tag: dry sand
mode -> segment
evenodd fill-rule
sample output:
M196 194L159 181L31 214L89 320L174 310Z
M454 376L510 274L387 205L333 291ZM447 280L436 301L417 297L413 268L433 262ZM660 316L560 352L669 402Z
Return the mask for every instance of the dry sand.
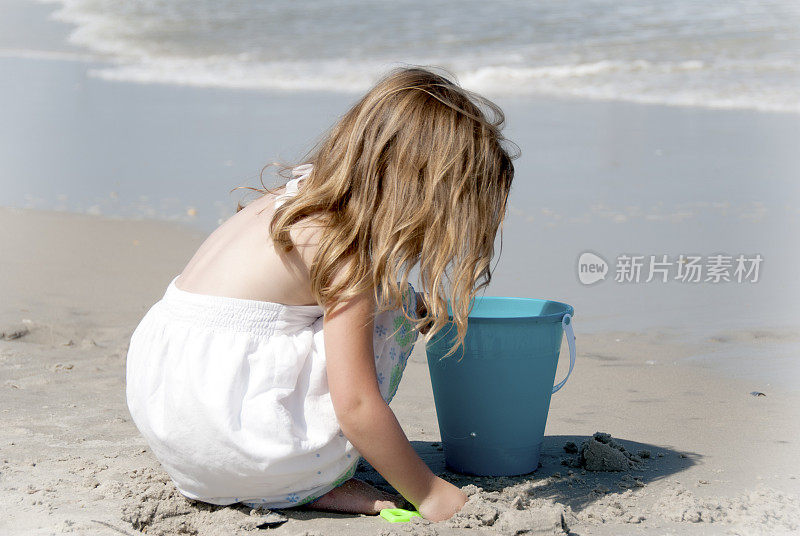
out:
M380 518L293 510L270 513L235 507L211 507L179 497L130 420L124 399L124 360L128 339L142 315L162 294L171 277L177 274L204 236L196 230L167 223L113 220L63 213L0 209L0 297L0 401L0 534L248 534L266 530L275 535L624 534L790 534L800 531L800 510L798 390L766 386L754 380L731 379L685 360L736 345L758 357L764 341L797 338L797 333L760 329L709 334L703 342L688 344L670 331L577 333L578 365L568 385L553 398L540 470L522 477L483 478L454 474L445 469L423 348L418 344L392 406L418 453L437 473L465 488L471 501L450 522L390 524ZM385 487L382 478L362 461L359 477Z

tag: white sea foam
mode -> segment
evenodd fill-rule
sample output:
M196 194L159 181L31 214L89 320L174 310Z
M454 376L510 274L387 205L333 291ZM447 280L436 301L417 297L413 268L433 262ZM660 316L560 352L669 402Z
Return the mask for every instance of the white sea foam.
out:
M76 26L68 40L107 62L91 68L89 75L105 80L262 90L310 90L362 92L384 71L401 63L443 66L453 72L465 87L491 95L542 95L723 108L743 108L800 113L800 6L794 2L747 0L740 8L718 0L699 6L689 0L678 0L670 11L657 2L610 1L600 10L591 2L578 1L559 8L499 2L493 11L476 2L466 2L462 10L449 9L447 18L417 17L413 8L427 4L421 0L401 0L361 7L347 0L335 11L315 2L241 2L234 11L209 0L145 0L132 4L103 0L40 0L60 5L53 17ZM470 8L484 18L470 16Z
M756 87L749 91L742 87L737 95L724 88L700 87L681 89L656 86L643 86L625 82L625 77L619 75L616 80L585 81L592 74L603 72L629 73L650 71L658 73L675 72L698 69L692 61L671 65L635 62L599 62L591 64L559 65L531 68L507 67L483 67L474 70L452 69L465 87L478 92L494 95L535 95L566 96L605 100L624 100L643 103L720 108L737 108L800 113L800 99L795 88L771 89ZM365 90L375 81L375 75L401 63L379 62L353 62L345 59L313 62L288 62L254 63L224 57L199 59L175 58L148 59L134 64L125 64L89 69L90 76L106 80L244 89L311 90L357 93ZM428 64L425 59L411 63ZM440 62L432 62L449 68Z

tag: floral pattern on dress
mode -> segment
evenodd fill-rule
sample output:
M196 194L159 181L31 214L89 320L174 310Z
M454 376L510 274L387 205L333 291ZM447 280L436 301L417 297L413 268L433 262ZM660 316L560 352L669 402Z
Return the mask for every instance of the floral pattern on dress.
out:
M401 314L394 318L393 324L395 335L395 339L398 345L402 347L408 346L416 340L415 333L413 330L413 324L403 315Z
M403 294L403 309L398 309L379 315L377 325L386 326L388 335L381 342L385 343L381 352L376 352L376 368L379 375L379 383L383 395L387 403L391 401L396 393L408 360L418 336L418 332L411 321L404 314L404 310L411 318L416 318L416 293L412 285L409 283Z

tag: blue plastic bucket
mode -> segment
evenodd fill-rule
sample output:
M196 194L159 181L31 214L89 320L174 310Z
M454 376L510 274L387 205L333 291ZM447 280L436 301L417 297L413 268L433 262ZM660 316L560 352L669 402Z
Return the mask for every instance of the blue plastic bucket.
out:
M454 354L442 359L455 341L456 328L454 323L449 323L428 342L426 349L438 420L447 466L454 471L476 475L509 476L529 473L537 470L551 396L565 384L573 369L575 358L575 339L571 322L573 307L563 303L539 299L508 297L475 297L468 319L468 327L463 348L457 348ZM563 334L566 334L570 353L569 372L564 380L553 387Z

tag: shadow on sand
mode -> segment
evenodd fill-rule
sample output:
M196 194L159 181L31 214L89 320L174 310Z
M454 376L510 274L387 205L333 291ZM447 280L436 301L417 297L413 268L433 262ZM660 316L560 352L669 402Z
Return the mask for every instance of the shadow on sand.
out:
M644 486L678 473L700 462L702 455L668 447L615 438L615 442L623 446L628 452L636 454L645 451L650 454L638 466L625 471L589 471L583 468L568 466L580 457L575 454L567 453L564 449L565 443L572 442L579 446L592 436L559 435L544 437L539 468L535 471L524 475L499 477L466 475L452 471L446 466L445 454L440 442L411 441L415 450L435 474L460 487L473 484L487 491L499 491L526 482L538 482L545 484L537 488L536 497L548 499L571 507L574 512L579 512L607 493L622 492L626 489ZM379 488L395 493L394 489L362 458L355 476ZM297 509L282 510L287 517L297 519L307 519L323 517L358 517L332 513Z

